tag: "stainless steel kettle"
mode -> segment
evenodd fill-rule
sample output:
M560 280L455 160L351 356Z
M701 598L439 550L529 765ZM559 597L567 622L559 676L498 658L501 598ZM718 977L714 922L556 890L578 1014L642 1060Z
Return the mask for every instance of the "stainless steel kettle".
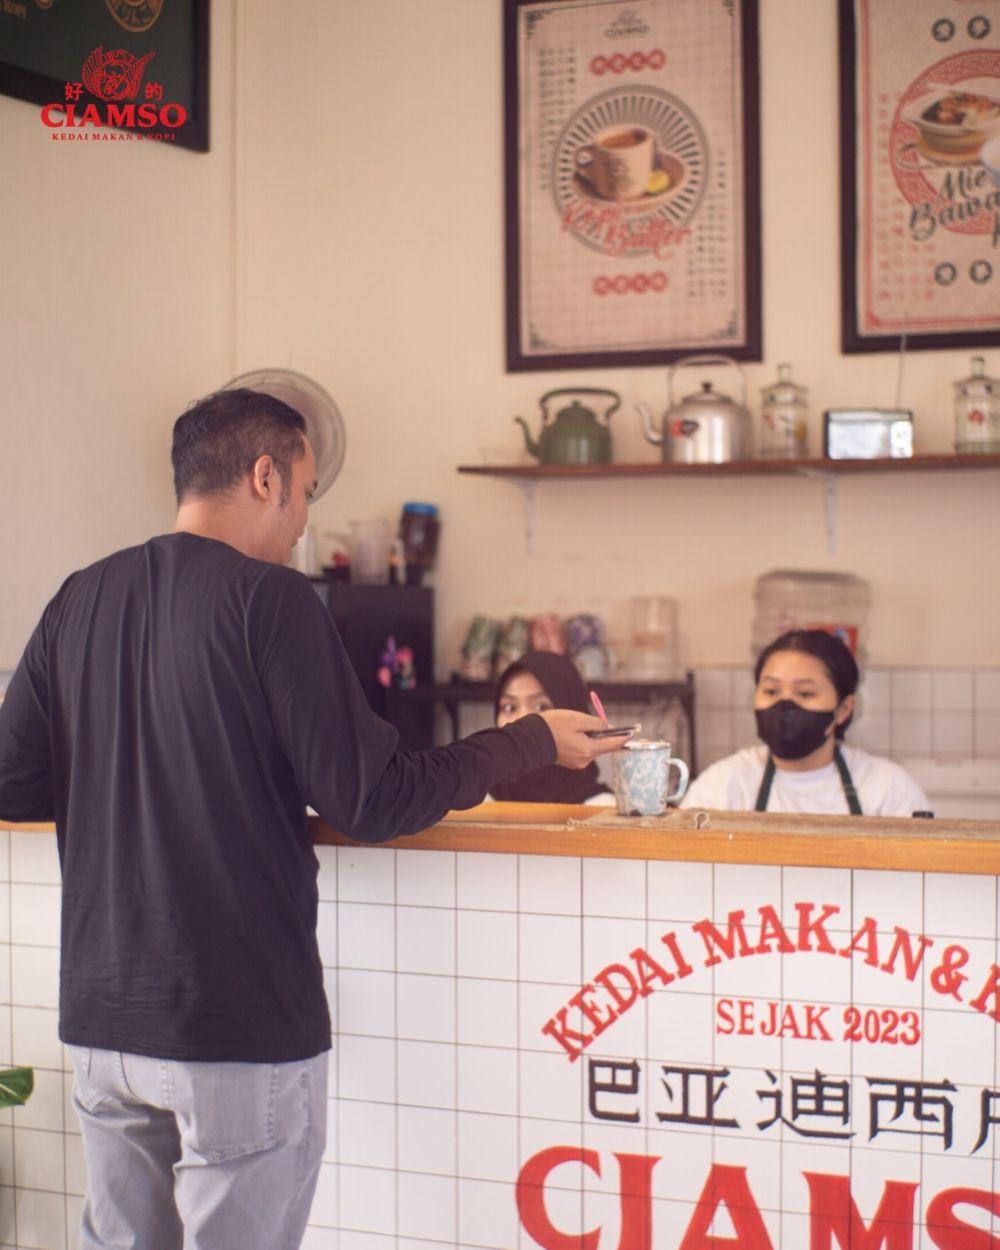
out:
M746 384L741 368L728 357L706 355L683 358L672 365L667 374L668 404L659 431L655 428L648 408L638 403L635 407L642 419L646 438L651 443L661 445L663 462L680 463L724 463L752 458L752 421L746 406ZM702 381L702 389L687 396L678 403L674 403L673 382L675 373L682 368L716 366L729 366L739 375L740 403L714 390L709 381Z

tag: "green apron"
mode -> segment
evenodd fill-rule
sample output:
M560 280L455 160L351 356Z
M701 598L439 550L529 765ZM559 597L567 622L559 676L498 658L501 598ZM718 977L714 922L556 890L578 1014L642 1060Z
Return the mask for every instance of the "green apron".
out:
M850 813L856 816L863 814L851 774L838 746L835 746L834 760L839 774ZM755 811L761 812L766 811L776 770L773 757L769 754L761 784L756 798Z

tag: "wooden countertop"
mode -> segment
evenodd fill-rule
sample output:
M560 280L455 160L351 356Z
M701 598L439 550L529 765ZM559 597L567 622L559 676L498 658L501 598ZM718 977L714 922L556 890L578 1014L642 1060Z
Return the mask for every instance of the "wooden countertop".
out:
M728 863L844 867L1000 875L1000 822L791 815L684 810L653 818L621 818L611 809L560 805L495 803L448 815L441 823L419 834L380 845L399 848ZM313 818L314 841L321 844L351 845L350 841L317 818Z
M439 824L421 833L377 845L405 850L438 850L752 864L815 866L1000 875L1000 822L791 815L684 810L653 818L621 818L612 809L548 804L493 803L450 814ZM309 818L315 843L326 845L358 845L316 817ZM0 821L0 827L23 831L53 832L52 824L11 824Z

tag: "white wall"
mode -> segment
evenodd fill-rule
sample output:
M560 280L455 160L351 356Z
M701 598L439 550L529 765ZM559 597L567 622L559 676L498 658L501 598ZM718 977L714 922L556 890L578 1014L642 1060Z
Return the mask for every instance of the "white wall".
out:
M362 6L303 0L291 7L244 0L230 29L231 4L215 3L213 154L152 151L71 152L45 139L32 106L0 98L8 213L0 260L15 281L4 287L9 427L22 454L8 479L4 579L14 590L0 619L0 667L13 663L45 598L69 568L169 523L167 455L170 421L189 398L243 369L277 363L311 373L335 395L349 424L349 451L342 478L314 509L318 531L343 529L347 518L379 514L395 519L403 499L431 499L442 506L444 533L439 572L439 667L447 671L473 612L599 609L621 634L628 595L661 590L679 599L688 661L705 664L746 660L755 576L773 566L847 569L871 580L875 604L870 649L876 663L988 665L1000 662L994 621L1000 598L991 543L1000 515L997 472L858 477L840 483L840 550L826 554L822 489L793 479L547 483L540 489L538 554L525 558L520 494L510 484L459 477L454 466L480 460L480 448L515 445L514 413L533 416L541 391L570 383L614 386L628 401L613 421L618 459L655 459L629 407L633 399L664 406L664 369L508 375L503 366L502 78L500 0L373 0ZM786 359L812 391L815 448L825 406L895 402L896 358L839 355L836 7L826 0L761 0L765 362L747 369L752 396ZM920 450L951 449L951 380L968 372L968 351L910 354L901 401L916 410ZM229 88L231 46L238 48L235 92ZM987 355L988 371L1000 374L1000 351Z
M0 96L0 168L5 214L0 232L0 431L5 455L0 572L4 593L0 622L0 669L13 666L46 600L72 569L173 525L173 494L169 469L170 423L189 401L231 375L234 362L232 3L212 3L212 152L204 156L158 143L104 144L52 141L33 104Z
M338 530L350 516L395 515L404 498L427 498L442 505L445 534L439 576L441 667L450 663L474 612L603 609L621 633L627 596L659 590L679 598L690 661L742 661L748 655L752 580L775 565L853 570L873 583L872 658L891 663L995 663L1000 657L992 621L1000 592L980 539L1000 518L997 472L852 479L842 482L840 551L826 555L823 490L815 483L786 479L677 482L671 479L545 484L539 491L539 553L525 559L520 495L511 484L458 477L455 465L480 461L480 448L515 444L514 413L534 414L541 391L563 384L609 385L661 408L665 400L663 368L508 376L503 370L502 95L500 4L484 2L377 0L365 7L312 5L309 39L274 6L253 3L247 11L248 42L286 88L279 94L248 91L248 360L294 365L323 379L340 402L350 427L344 476L315 509L318 528ZM896 358L839 356L836 8L824 0L762 0L765 363L747 370L753 395L785 359L812 389L815 448L824 406L895 402ZM913 354L906 363L903 403L915 407L922 450L951 450L951 380L967 372L968 352ZM654 459L628 404L613 420L618 459Z

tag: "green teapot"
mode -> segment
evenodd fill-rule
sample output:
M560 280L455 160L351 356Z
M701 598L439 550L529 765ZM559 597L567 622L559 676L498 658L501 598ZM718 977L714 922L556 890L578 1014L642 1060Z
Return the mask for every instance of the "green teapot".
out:
M542 428L537 442L532 438L526 420L518 416L513 419L523 427L526 448L530 454L537 457L542 465L575 466L609 464L612 460L612 438L607 422L620 405L621 399L617 392L600 388L563 388L550 391L541 397ZM604 425L594 412L575 397L570 405L559 410L551 425L547 405L555 396L564 396L598 395L613 401L604 414Z

